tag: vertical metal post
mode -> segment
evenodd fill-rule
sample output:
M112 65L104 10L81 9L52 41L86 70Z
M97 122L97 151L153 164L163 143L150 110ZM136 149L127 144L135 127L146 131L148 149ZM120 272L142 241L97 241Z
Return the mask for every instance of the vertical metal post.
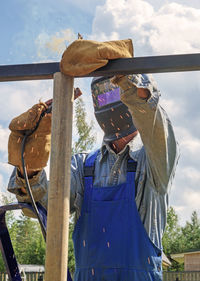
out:
M46 253L45 274L45 281L67 281L68 242L69 210L70 188L70 172L71 154L72 132L73 97L73 78L65 76L59 72L54 74L54 91L53 100L52 133L51 148L50 171L50 185L48 197L47 237Z

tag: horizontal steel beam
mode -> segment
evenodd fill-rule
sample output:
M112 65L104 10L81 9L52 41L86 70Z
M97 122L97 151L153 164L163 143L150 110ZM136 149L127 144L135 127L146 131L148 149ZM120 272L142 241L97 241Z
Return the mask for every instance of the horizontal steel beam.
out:
M84 76L84 77L101 76L106 76L120 74L154 73L170 72L191 71L195 71L200 70L200 52L195 54L169 55L163 56L159 56L141 57L118 59L114 60L110 60L107 65L91 73ZM50 63L39 63L16 65L4 65L0 66L0 82L7 81L33 80L52 79L54 73L60 71L59 62L54 62Z
M6 65L0 66L0 82L13 81L31 80L35 80L52 79L55 72L59 72L60 71L59 67L59 63L55 62L56 63L40 63L12 65Z

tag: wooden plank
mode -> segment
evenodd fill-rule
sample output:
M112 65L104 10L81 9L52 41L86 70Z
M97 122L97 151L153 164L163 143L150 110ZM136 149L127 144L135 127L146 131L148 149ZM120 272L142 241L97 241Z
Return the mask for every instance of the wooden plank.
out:
M195 54L170 55L160 56L138 57L133 58L110 60L107 65L91 73L84 76L84 77L103 76L113 75L117 74L156 73L168 72L189 71L196 71L200 70L200 52ZM59 62L53 62L49 63L39 63L16 65L0 65L0 82L13 81L31 80L35 80L52 79L54 73L60 71L59 66Z
M69 213L70 183L71 146L72 136L72 111L73 99L72 101L73 93L73 78L65 76L59 72L54 75L54 89L53 104L52 127L51 156L50 163L50 185L48 199L47 235L47 241L45 271L45 281L50 281L54 280L61 281L66 281L67 275L68 247L68 235Z

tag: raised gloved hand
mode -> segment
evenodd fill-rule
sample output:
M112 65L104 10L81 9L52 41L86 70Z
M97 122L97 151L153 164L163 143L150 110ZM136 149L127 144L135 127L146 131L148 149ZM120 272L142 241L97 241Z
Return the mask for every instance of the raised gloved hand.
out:
M26 141L24 157L28 174L34 174L30 172L35 172L39 171L46 166L49 157L51 141L51 113L44 113L52 104L52 99L44 103L40 102L41 103L36 104L30 109L12 120L9 126L9 128L11 131L9 138L8 145L8 163L17 167L18 167L22 174L23 171L21 160L21 155L22 141L26 133L32 131L36 126L40 118L41 114L45 114L41 119L37 128L31 135L29 135ZM82 95L82 91L78 88L74 88L74 99L75 99Z
M8 146L8 163L9 163L17 167L22 171L21 154L21 149L22 141L27 131L33 130L35 127L42 113L47 109L51 102L45 103L39 102L41 103L36 104L30 109L12 120L9 126L11 133L9 137ZM42 118L37 129L27 139L25 148L24 157L26 165L27 170L33 172L41 170L42 168L46 166L49 157L51 138L51 114L45 114Z
M131 39L102 42L99 42L90 40L86 40L78 39L68 46L68 47L63 54L60 64L60 68L61 72L67 75L72 76L81 76L89 73L107 64L109 60L113 59L122 58L128 58L133 57L133 47Z

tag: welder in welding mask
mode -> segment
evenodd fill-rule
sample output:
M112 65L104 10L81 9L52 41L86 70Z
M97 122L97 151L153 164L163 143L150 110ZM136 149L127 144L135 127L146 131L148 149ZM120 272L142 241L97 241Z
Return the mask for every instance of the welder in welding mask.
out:
M114 84L113 77L108 78L106 77L96 77L98 78L93 78L91 86L92 95L93 99L94 111L96 119L101 128L104 132L104 141L108 143L129 135L137 131L130 113L127 106L120 100L120 95L121 89L118 85ZM132 77L130 74L129 78L131 79Z
M92 80L91 87L95 116L97 121L104 132L104 140L101 148L87 155L84 165L84 190L81 214L77 222L74 232L74 242L76 262L75 280L98 280L115 281L120 280L133 281L154 280L152 281L162 280L162 235L165 223L167 205L168 191L177 158L176 149L176 143L171 124L165 112L158 103L160 94L153 80L146 75L128 75L129 76L106 77L99 77ZM144 146L139 147L135 146L135 137L139 132Z
M142 74L124 76L118 76L110 78L99 77L93 79L91 87L94 106L94 111L97 121L104 132L104 140L102 146L98 149L89 153L78 153L72 157L71 168L71 179L70 208L71 212L76 212L76 222L73 236L76 265L74 276L74 281L95 281L99 280L112 281L162 281L162 236L166 223L168 200L168 192L174 175L178 157L176 142L171 122L159 102L160 93L153 81L149 76ZM91 51L89 57L85 56L86 52L82 48L76 65L74 61L77 57L76 52L77 48L70 48L74 53L74 58L70 53L68 57L71 62L65 66L67 70L75 65L74 71L65 74L77 74L78 69L84 70L89 68L90 72L94 70L91 66L91 59L94 55L101 58L102 52L101 44L92 43ZM32 191L37 193L48 189L44 169L33 177ZM9 183L9 190L14 193L19 193L23 184L15 169ZM142 141L141 146L136 145L136 140L139 131ZM106 53L114 53L111 42ZM44 204L46 194L38 201ZM77 45L89 43L79 41ZM22 201L26 195L20 195ZM96 60L92 65L96 67ZM118 58L113 56L109 59Z
M138 102L145 103L152 96L151 93L153 93L159 96L156 84L152 77L143 74L141 75L129 75L127 76L119 75L115 77L94 77L91 84L92 98L93 96L94 113L97 121L104 133L104 143L108 144L116 153L120 152L126 145L131 140L138 134L138 130L133 119L134 114L131 114L131 107L129 112L129 109L126 103L127 90L133 94L135 91L135 95L139 97ZM126 91L126 95L122 94ZM138 124L139 128L141 126Z

